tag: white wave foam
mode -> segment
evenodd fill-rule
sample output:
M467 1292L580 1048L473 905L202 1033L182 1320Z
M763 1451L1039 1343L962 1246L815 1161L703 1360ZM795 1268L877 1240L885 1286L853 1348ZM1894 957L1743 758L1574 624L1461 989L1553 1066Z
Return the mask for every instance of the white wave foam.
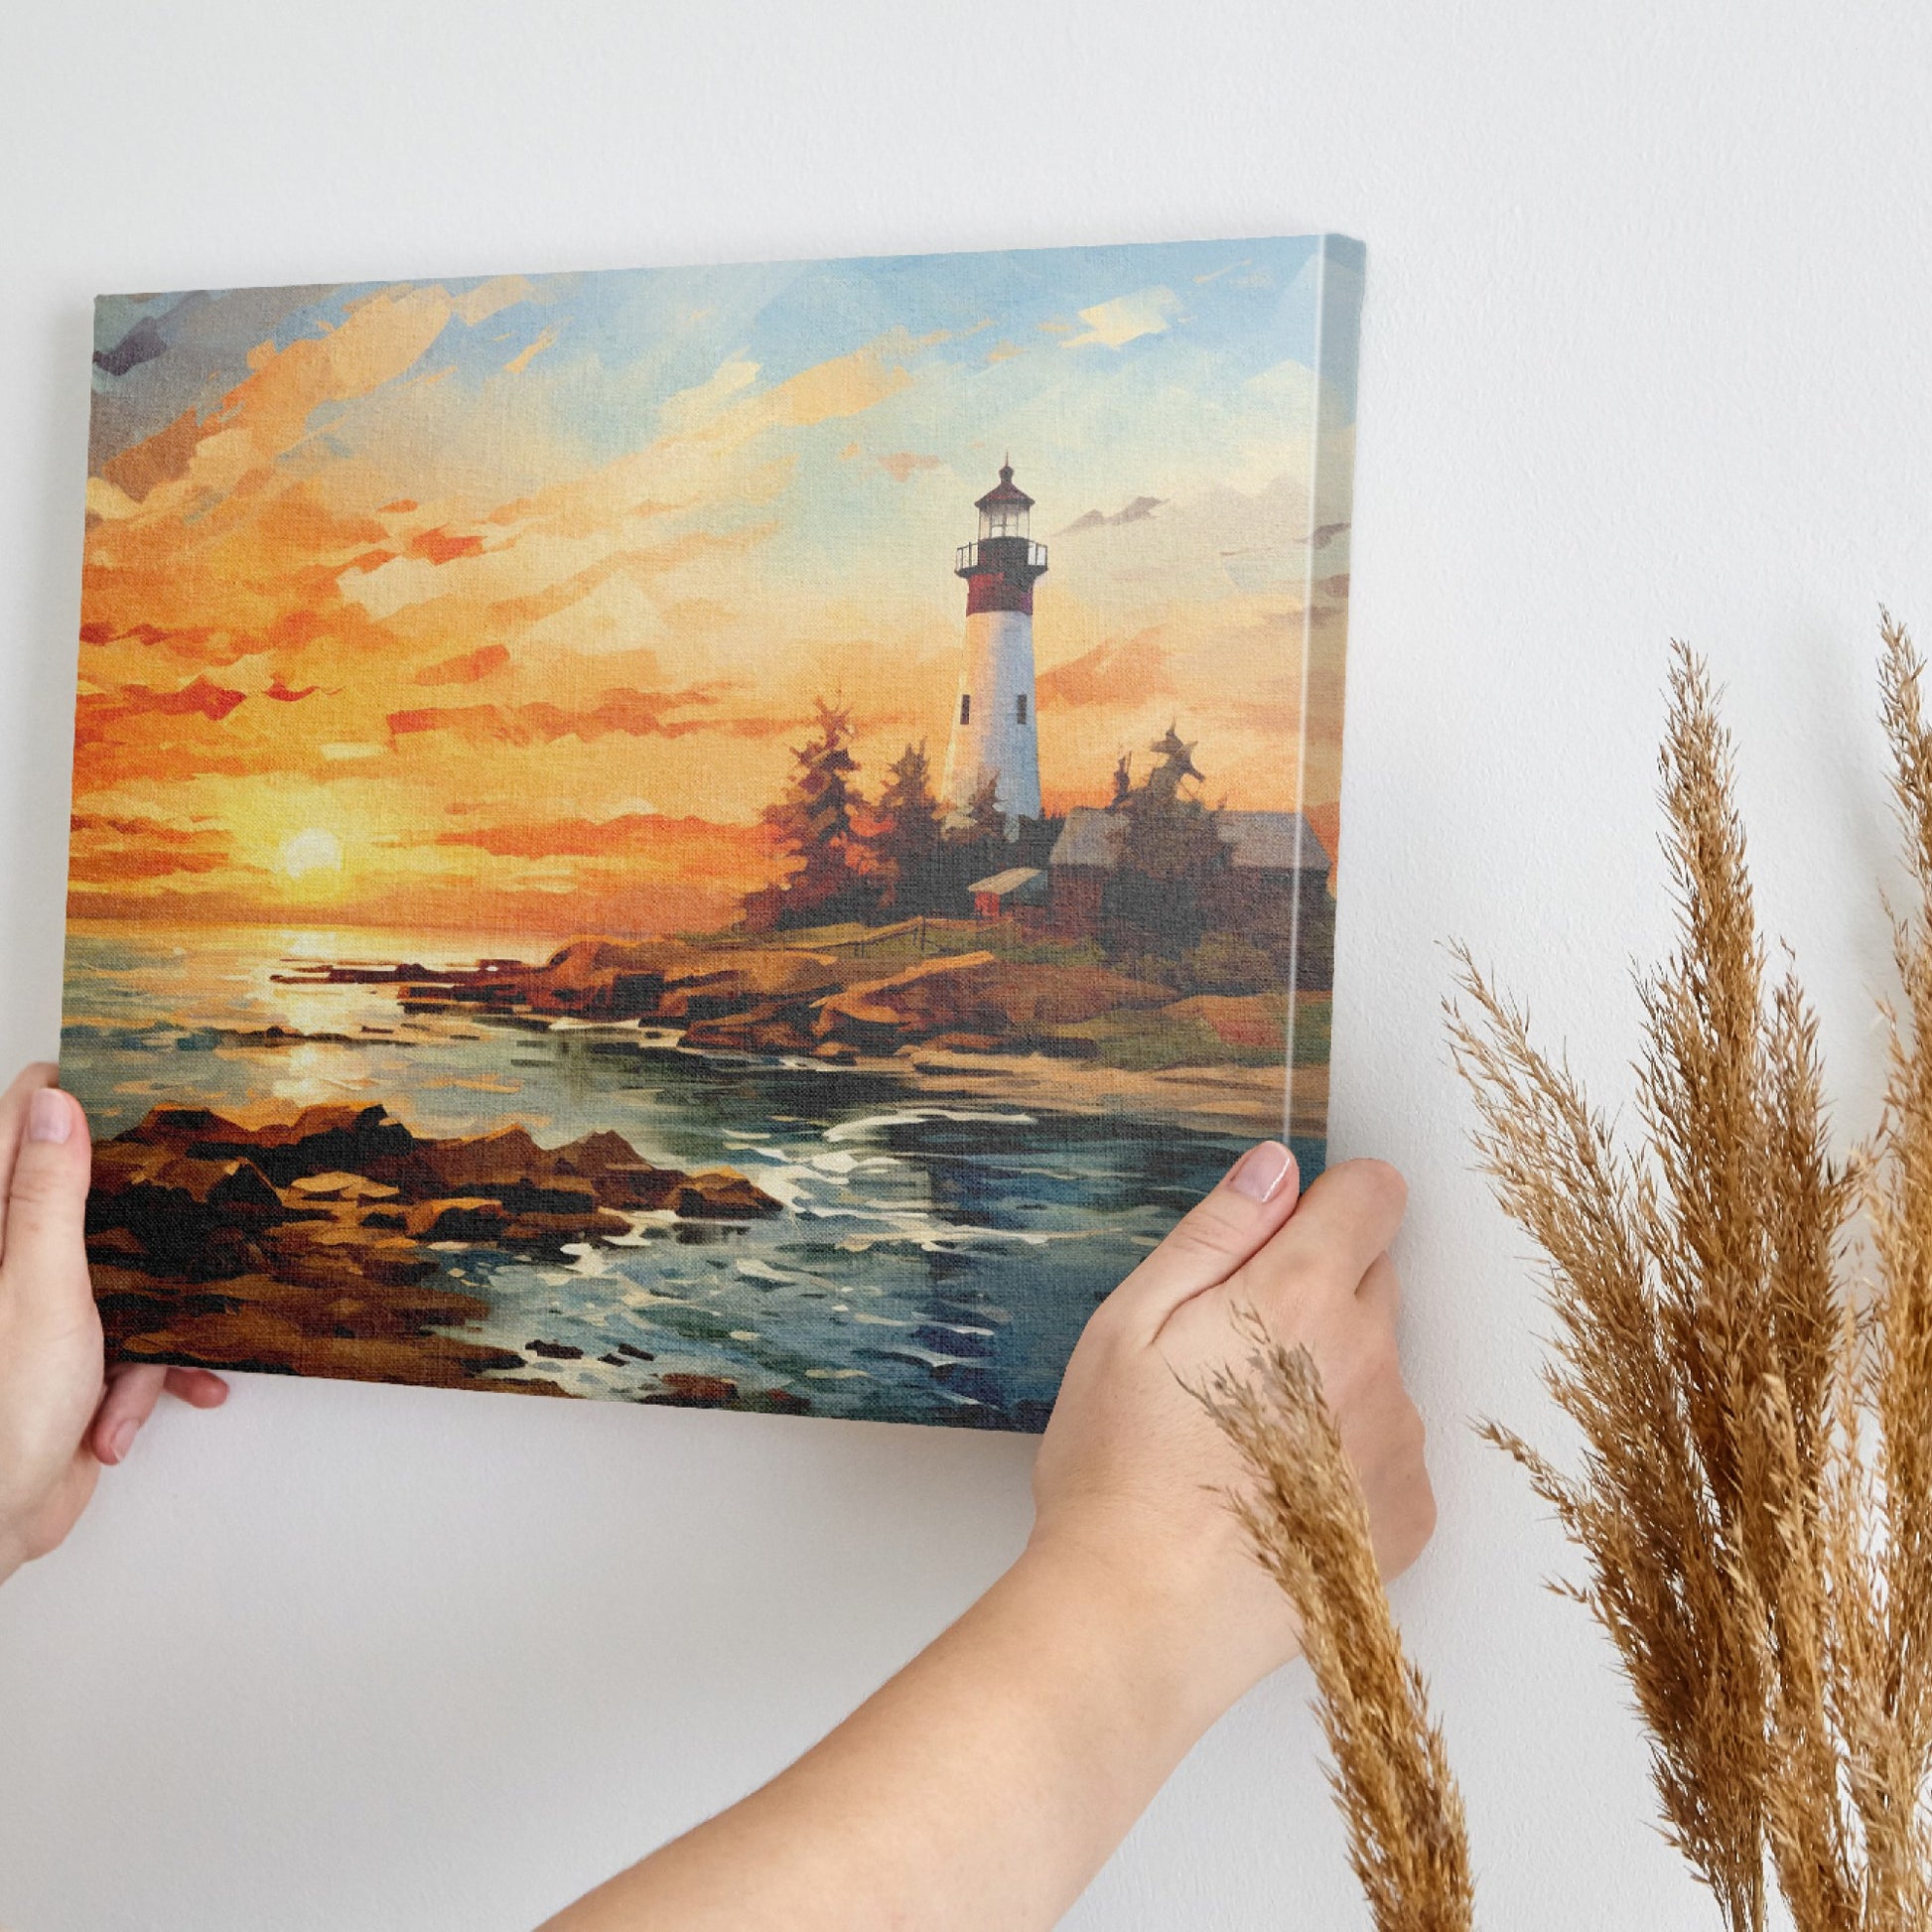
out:
M921 1106L902 1108L838 1123L825 1130L822 1137L828 1144L854 1139L894 1126L915 1126L934 1119L961 1123L980 1122L1031 1126L1037 1124L1035 1117L1027 1114Z

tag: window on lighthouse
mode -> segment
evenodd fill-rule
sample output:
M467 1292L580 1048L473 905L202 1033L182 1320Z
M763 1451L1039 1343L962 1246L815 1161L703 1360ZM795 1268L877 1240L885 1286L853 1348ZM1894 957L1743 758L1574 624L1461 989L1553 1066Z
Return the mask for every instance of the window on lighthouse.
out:
M1028 699L1026 695L1022 694L1016 698L1016 719L1019 724L1026 725L1028 714Z
M971 718L971 695L962 693L960 700L959 723L963 726L969 725Z

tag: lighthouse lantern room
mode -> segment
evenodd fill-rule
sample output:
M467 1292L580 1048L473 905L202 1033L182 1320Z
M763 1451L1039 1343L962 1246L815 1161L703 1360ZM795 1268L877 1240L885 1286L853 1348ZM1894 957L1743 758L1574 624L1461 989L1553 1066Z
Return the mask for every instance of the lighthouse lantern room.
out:
M955 573L967 581L968 594L962 676L952 723L943 790L952 817L963 817L990 779L1012 836L1018 819L1041 816L1032 622L1034 585L1047 570L1046 547L1029 538L1029 515L1034 500L1014 483L1010 462L1001 467L998 484L978 500L979 536L956 551Z

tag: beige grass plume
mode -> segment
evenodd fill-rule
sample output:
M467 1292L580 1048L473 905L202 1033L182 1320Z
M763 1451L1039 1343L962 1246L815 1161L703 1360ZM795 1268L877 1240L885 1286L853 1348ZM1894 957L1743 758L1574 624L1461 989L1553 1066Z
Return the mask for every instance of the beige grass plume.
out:
M1306 1350L1280 1345L1251 1314L1242 1325L1254 1347L1245 1376L1232 1370L1213 1376L1200 1398L1247 1464L1253 1485L1228 1497L1260 1560L1297 1608L1317 1689L1317 1710L1331 1755L1330 1781L1347 1826L1351 1862L1367 1897L1377 1932L1469 1932L1473 1888L1462 1806L1420 1675L1403 1653L1373 1554L1366 1503L1321 1396L1317 1371Z
M1518 1460L1586 1561L1584 1582L1557 1587L1589 1609L1613 1643L1646 1731L1665 1831L1710 1889L1730 1932L1762 1932L1775 1888L1799 1932L1915 1932L1932 1925L1932 737L1921 696L1922 666L1902 625L1881 618L1880 707L1912 894L1892 924L1902 1003L1886 1010L1889 1063L1883 1111L1871 1141L1843 1162L1831 1154L1815 1019L1792 972L1771 976L1755 916L1725 736L1703 664L1679 646L1660 774L1679 929L1671 955L1638 989L1645 1020L1635 1136L1620 1142L1562 1058L1536 1046L1525 1015L1459 953L1462 998L1449 1010L1452 1050L1478 1104L1475 1147L1502 1204L1542 1250L1554 1327L1545 1379L1583 1438L1575 1467L1564 1467L1499 1424L1483 1432ZM1462 1808L1419 1675L1403 1656L1376 1571L1365 1508L1305 1351L1284 1349L1250 1319L1250 1375L1229 1370L1201 1393L1254 1478L1233 1501L1261 1561L1300 1610L1353 1860L1381 1932L1468 1927L1471 1889Z
M1924 1807L1932 1742L1932 746L1920 705L1920 665L1904 630L1883 618L1882 704L1915 897L1894 927L1905 1014L1892 1017L1887 1104L1873 1144L1848 1164L1831 1156L1814 1018L1793 975L1768 976L1733 796L1730 750L1702 663L1679 647L1661 772L1679 928L1672 956L1640 989L1645 1018L1636 1145L1621 1147L1564 1062L1534 1045L1525 1017L1460 954L1465 1010L1449 1008L1452 1048L1478 1102L1477 1151L1504 1207L1543 1250L1555 1326L1547 1383L1584 1436L1580 1466L1565 1470L1505 1428L1485 1432L1520 1461L1587 1561L1587 1582L1569 1588L1611 1637L1650 1737L1653 1774L1668 1834L1711 1889L1733 1932L1762 1928L1773 1881L1801 1932L1924 1927L1932 1900ZM1863 1203L1873 1261L1863 1315L1857 1315L1847 1228Z

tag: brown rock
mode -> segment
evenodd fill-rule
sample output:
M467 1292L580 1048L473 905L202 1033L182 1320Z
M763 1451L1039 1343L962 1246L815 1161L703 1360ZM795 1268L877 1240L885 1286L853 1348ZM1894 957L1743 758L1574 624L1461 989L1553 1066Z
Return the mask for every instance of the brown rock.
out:
M588 1135L555 1150L552 1157L558 1174L583 1177L592 1183L600 1200L611 1207L646 1210L663 1207L684 1175L679 1170L658 1168L642 1160L621 1136L607 1130Z
M574 939L540 967L522 969L515 990L519 1000L535 1011L615 1018L641 1017L655 1011L669 973L691 956L691 948L673 940L634 942L589 937Z
M676 1213L686 1218L735 1219L756 1217L778 1213L780 1204L741 1174L725 1170L692 1174L676 1188L671 1203Z
M645 1401L696 1407L720 1407L735 1403L738 1397L737 1383L728 1378L692 1372L672 1371L660 1376L661 1394L645 1397Z
M297 1176L289 1185L289 1190L307 1200L369 1201L394 1198L399 1190L394 1186L377 1182L362 1175L345 1173Z
M327 1224L292 1223L273 1231L262 1243L273 1268L289 1281L316 1286L369 1283L386 1287L409 1286L438 1271L442 1258L425 1251L415 1240L400 1238L364 1220L359 1224L349 1221Z
M466 1385L503 1393L569 1399L576 1399L574 1392L547 1378L521 1376L513 1378L491 1374L481 1374Z
M617 1235L626 1233L631 1225L624 1215L615 1210L593 1207L588 1214L517 1214L493 1238L497 1244L510 1248L539 1248L549 1250L560 1248L564 1243L581 1240L592 1234Z
M489 1241L509 1225L511 1214L501 1201L485 1196L424 1200L409 1208L406 1223L407 1233L416 1240L469 1242Z
M129 1337L120 1351L130 1359L168 1361L224 1369L393 1382L421 1386L461 1386L486 1371L521 1366L524 1357L512 1351L438 1335L408 1337L309 1334L282 1316L260 1309L246 1308L230 1311L186 1315L152 1331Z
M485 1135L470 1138L413 1141L400 1168L401 1189L408 1197L422 1199L433 1193L456 1194L481 1193L486 1185L528 1180L549 1171L550 1158L521 1125L510 1125Z
M995 1053L1008 1049L1012 1042L998 1035L974 1033L948 1032L933 1036L927 1044L940 1050L973 1053Z
M761 1006L769 1010L788 1004L800 1005L840 988L847 971L830 955L783 948L733 948L698 954L671 970L656 1011L659 1018L696 1022L744 1013Z
M135 1247L158 1273L185 1279L209 1279L253 1265L259 1259L252 1237L290 1214L263 1173L246 1159L211 1160L181 1154L166 1145L128 1146L109 1141L96 1150L94 1178L85 1213L91 1253L103 1258Z
M810 1050L813 1042L807 1027L808 1009L801 1007L784 1008L765 1002L744 1012L713 1019L695 1021L684 1029L683 1042L691 1047L763 1053L800 1053Z
M407 1154L415 1143L410 1131L379 1106L321 1105L304 1110L292 1121L267 1121L251 1126L203 1109L157 1108L120 1138L122 1142L170 1147L193 1158L217 1161L248 1160L277 1187L285 1187L298 1177L341 1172L387 1180L382 1167Z

